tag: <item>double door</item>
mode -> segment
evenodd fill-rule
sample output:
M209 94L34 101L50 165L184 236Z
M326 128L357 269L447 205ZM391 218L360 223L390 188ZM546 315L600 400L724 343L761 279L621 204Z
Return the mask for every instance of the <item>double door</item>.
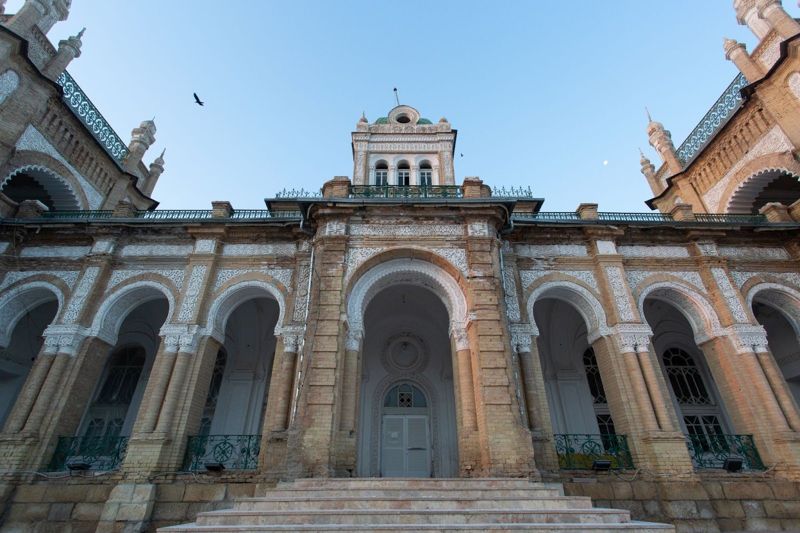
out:
M429 419L429 415L405 415L385 414L382 419L381 446L381 477L431 477L431 457Z

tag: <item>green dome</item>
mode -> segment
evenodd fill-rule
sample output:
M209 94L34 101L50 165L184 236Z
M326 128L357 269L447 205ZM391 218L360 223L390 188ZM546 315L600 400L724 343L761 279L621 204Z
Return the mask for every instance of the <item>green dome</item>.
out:
M388 122L388 117L379 117L375 122L375 124L387 124Z
M424 124L428 125L433 123L428 119L426 118L420 118L417 122L418 125L422 125Z

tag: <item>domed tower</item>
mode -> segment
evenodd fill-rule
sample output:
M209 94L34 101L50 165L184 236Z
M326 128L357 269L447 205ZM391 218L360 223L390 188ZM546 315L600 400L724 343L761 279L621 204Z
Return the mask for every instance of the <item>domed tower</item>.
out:
M453 158L457 132L444 117L436 124L421 116L415 108L405 105L398 105L389 112L388 116L382 117L371 124L363 115L351 136L354 162L353 185L428 186L441 185L455 185Z

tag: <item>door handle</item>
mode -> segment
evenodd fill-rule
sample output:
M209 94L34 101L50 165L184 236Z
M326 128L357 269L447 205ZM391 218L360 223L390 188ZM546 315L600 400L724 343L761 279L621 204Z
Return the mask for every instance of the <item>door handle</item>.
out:
M428 448L420 447L411 447L413 448L408 448L407 451L423 451L427 449Z

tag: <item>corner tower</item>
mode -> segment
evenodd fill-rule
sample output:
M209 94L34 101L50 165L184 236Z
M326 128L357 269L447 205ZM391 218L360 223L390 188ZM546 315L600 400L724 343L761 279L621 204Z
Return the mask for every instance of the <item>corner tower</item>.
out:
M353 185L455 185L453 157L455 148L457 132L444 117L435 124L425 118L414 108L406 105L398 105L390 111L387 117L381 117L371 124L363 115L351 136L354 162Z

